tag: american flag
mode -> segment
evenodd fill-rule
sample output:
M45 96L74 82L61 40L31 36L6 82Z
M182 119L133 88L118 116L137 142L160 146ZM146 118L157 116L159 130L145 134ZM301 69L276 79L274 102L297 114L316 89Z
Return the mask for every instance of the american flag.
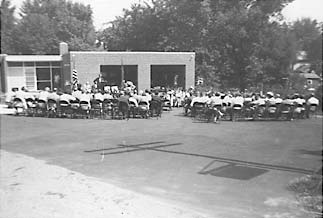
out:
M75 87L78 83L78 75L76 70L74 69L73 68L72 77L72 83Z

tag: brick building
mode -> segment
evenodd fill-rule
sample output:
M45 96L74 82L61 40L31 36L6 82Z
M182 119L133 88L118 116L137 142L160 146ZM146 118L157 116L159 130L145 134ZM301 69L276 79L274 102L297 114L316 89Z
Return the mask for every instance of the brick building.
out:
M87 52L73 51L68 51L67 43L60 43L60 55L0 55L1 68L0 79L2 92L6 92L12 88L25 86L30 90L40 90L46 87L55 88L63 88L72 81L72 71L76 69L79 83L84 84L88 81L91 85L101 72L108 85L121 85L122 73L126 81L130 80L137 86L139 90L149 89L156 86L163 86L188 88L194 86L195 76L195 52L101 52L91 51Z

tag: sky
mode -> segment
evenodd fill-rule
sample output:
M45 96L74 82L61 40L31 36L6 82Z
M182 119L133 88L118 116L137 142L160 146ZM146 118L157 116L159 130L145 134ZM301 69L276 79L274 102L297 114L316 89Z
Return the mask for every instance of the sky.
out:
M121 16L123 13L123 8L129 9L132 3L144 2L141 0L71 0L74 2L79 2L83 3L87 5L90 4L93 11L93 19L96 29L103 29L106 23L114 20L116 16ZM323 0L295 0L290 4L282 11L283 15L287 21L291 22L304 17L309 17L323 23ZM16 6L19 9L23 0L11 0L12 4Z

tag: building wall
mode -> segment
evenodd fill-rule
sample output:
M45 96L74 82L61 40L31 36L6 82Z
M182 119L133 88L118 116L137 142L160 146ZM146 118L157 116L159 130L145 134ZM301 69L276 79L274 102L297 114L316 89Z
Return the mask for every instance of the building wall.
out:
M7 91L7 79L6 72L7 67L6 67L7 65L5 59L6 55L4 54L0 54L0 65L1 63L0 68L0 86L1 86L0 90L2 93L6 93Z
M46 86L49 87L54 88L53 80L52 75L61 75L61 65L62 61L60 56L50 55L1 55L1 92L7 92L14 88L18 88L25 87L29 90L32 91L43 88ZM57 87L56 83L55 81L55 86Z
M70 52L67 57L63 56L63 65L70 66L70 72L75 68L77 70L79 82L83 84L89 81L91 84L95 78L97 78L100 72L100 65L138 65L138 90L150 89L151 83L151 65L185 65L186 72L185 73L185 84L186 88L194 86L195 70L195 53L191 52ZM65 78L66 82L71 81L71 74L66 71L67 67L64 70Z
M52 72L54 68L62 69L61 88L67 88L71 81L71 73L73 69L77 70L80 83L84 84L88 81L92 84L93 80L98 77L100 70L100 65L138 65L138 90L150 89L151 85L151 65L185 65L185 87L188 88L194 86L195 74L195 53L191 52L70 52L60 55L52 55L1 55L1 68L0 77L1 91L6 92L15 87L17 88L26 87L31 90L39 89L38 82L45 82L38 80L38 76L36 74L39 62L40 63L39 68L49 68L51 77L49 81L52 81ZM61 63L61 65L52 66L52 62ZM47 67L42 64L46 62L50 63ZM9 63L19 63L13 66Z

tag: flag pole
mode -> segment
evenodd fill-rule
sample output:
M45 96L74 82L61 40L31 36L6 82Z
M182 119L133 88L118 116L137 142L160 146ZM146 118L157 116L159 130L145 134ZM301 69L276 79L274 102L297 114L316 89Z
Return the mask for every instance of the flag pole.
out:
M123 60L121 57L121 86L120 86L122 90L124 87L124 81L123 83L124 79L124 69Z
M78 74L76 68L75 60L75 56L73 53L72 58L73 66L72 75L72 79L71 90L72 92L74 88L77 87L78 83Z

